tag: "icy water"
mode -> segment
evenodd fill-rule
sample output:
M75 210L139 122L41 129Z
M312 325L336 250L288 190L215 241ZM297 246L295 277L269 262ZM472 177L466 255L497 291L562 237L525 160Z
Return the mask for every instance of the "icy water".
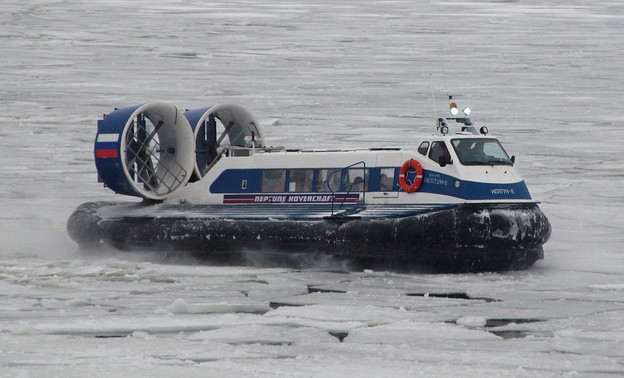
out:
M0 3L0 284L0 376L369 376L612 376L624 374L624 129L624 4L620 1L291 1L269 2L254 0L236 2L95 0L7 1ZM184 256L164 258L152 253L83 255L65 233L66 217L83 201L118 198L97 183L92 151L96 120L114 108L159 99L187 109L228 101L244 105L263 122L267 143L289 147L408 146L415 135L432 132L434 113L432 86L439 112L444 111L445 95L451 92L461 106L470 105L475 120L501 138L553 226L553 234L545 249L546 258L527 271L495 274L436 275L359 271L325 260L305 269L263 267L252 255L249 267L200 266Z

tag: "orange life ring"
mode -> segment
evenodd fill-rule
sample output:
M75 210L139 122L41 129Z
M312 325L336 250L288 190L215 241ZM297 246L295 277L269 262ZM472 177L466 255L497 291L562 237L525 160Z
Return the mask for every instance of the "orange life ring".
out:
M405 162L402 166L399 173L399 178L398 182L403 191L408 193L412 193L418 190L422 183L423 179L423 170L421 165L418 161L414 159L410 159ZM412 184L408 184L406 179L407 173L410 168L416 171L416 176Z

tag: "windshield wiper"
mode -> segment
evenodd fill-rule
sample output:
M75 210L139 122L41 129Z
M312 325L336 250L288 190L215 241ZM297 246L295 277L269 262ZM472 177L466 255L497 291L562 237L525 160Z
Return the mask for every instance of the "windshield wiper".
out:
M499 159L495 160L490 160L486 163L492 166L497 165L512 165L511 161L509 161L502 159Z

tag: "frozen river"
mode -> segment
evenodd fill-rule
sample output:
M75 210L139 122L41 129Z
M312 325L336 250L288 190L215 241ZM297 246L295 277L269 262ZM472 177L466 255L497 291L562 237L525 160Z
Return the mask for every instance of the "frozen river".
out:
M5 376L417 376L595 376L624 374L624 87L624 2L612 0L524 1L249 1L11 0L0 2L0 323L0 375ZM545 258L527 271L495 274L435 275L351 270L339 263L321 260L302 269L268 267L253 255L249 267L218 267L195 264L191 258L152 254L82 254L66 234L65 222L74 208L85 201L119 198L97 183L92 151L96 121L114 108L160 99L186 109L226 102L243 104L263 122L267 144L291 147L408 146L415 135L431 132L434 125L433 89L441 112L447 92L472 109L474 119L500 137L553 226L553 235L545 247Z

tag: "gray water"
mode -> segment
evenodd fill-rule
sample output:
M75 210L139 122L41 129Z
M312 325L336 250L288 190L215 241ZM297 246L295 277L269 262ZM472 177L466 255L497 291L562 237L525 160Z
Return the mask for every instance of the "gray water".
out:
M8 376L346 376L583 376L624 374L624 216L623 122L624 5L618 1L520 1L414 2L406 1L280 2L126 1L3 1L0 14L0 231L0 374ZM307 269L270 268L250 255L250 267L215 267L199 265L184 256L165 259L155 253L83 255L65 233L65 220L77 205L90 200L121 199L97 183L92 151L96 120L116 107L161 100L186 109L233 101L246 107L262 121L267 144L294 147L410 146L416 135L433 132L435 115L444 111L447 94L473 110L473 118L501 139L554 228L545 250L546 258L527 271L495 274L433 275L367 271L346 272L344 265L323 259Z

